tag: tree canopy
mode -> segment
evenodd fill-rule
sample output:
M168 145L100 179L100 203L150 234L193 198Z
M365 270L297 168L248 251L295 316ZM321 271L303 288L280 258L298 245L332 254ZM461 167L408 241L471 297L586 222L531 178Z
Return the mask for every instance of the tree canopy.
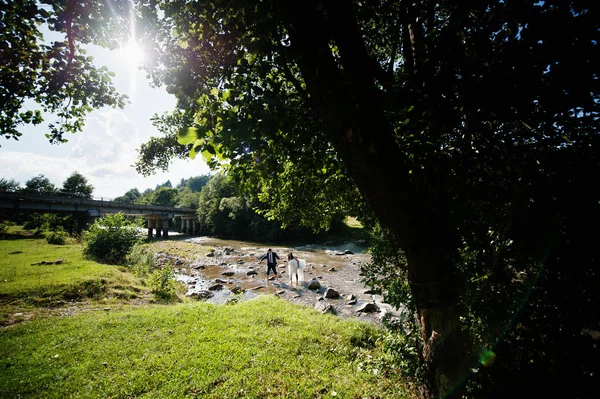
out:
M57 190L56 186L52 183L50 181L47 177L42 174L31 178L25 182L25 186L24 190L26 190L42 194L51 194L56 192Z
M9 179L1 178L0 181L0 191L4 191L13 192L18 190L21 184L14 179Z
M75 171L63 182L62 191L68 193L84 198L91 199L94 188L88 183L88 179L78 172Z
M87 56L82 44L95 43L115 48L122 38L114 33L123 32L121 15L126 15L128 2L116 1L102 2L43 0L0 0L0 115L0 137L18 139L22 134L19 128L23 125L43 123L45 114L56 119L49 123L47 136L52 143L67 141L63 134L79 132L83 128L85 117L91 110L104 106L123 107L127 98L118 94L111 83L111 76L115 75L104 67L96 67L93 63L93 57ZM44 39L42 26L61 39L57 40Z

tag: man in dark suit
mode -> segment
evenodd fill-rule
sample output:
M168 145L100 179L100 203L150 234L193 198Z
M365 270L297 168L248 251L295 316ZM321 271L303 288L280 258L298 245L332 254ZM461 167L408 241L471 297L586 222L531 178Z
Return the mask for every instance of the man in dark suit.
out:
M267 280L268 282L270 271L272 270L277 280L278 280L277 265L277 259L280 259L276 253L271 250L273 249L268 249L267 253L265 254L260 258L259 262L262 262L262 260L267 259Z

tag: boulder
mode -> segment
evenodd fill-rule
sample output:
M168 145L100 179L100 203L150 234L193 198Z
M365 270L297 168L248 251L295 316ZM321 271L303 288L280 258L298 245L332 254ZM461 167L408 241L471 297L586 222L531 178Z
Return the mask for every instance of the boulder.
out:
M221 275L226 276L232 276L236 273L233 271L225 271L221 273Z
M230 282L230 281L218 278L214 279L215 283L225 284L229 284Z
M315 309L316 309L322 313L326 313L337 314L337 312L335 308L330 304L326 302L320 301L315 304Z
M380 311L379 307L374 303L370 302L366 303L365 303L359 307L356 311L357 312L371 313L378 312Z
M348 305L355 305L357 303L357 299L352 299L348 301L347 304Z
M259 273L255 270L249 270L246 274L249 276L257 275Z
M319 289L321 286L321 285L318 280L312 279L307 284L307 288L313 290Z
M330 272L334 272L337 270L333 267L332 266L331 268L327 270Z
M223 289L223 288L222 284L215 284L211 286L208 289L211 291L218 291Z
M206 256L209 257L214 257L215 255L215 253L213 252L208 253Z
M207 290L203 290L199 291L196 291L188 293L185 295L191 298L200 299L207 299L213 297L214 295L213 293Z
M240 294L244 292L245 291L240 285L236 284L231 290L232 293L236 294Z
M334 299L339 298L340 296L339 292L334 289L330 287L328 287L325 292L324 295L325 298Z
M355 254L354 253L354 252L349 250L345 250L344 253L344 254L349 255Z

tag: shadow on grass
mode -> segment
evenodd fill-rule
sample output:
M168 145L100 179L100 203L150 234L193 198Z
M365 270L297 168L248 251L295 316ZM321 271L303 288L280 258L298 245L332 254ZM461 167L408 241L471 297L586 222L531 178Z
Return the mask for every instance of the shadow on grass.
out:
M1 233L0 236L0 240L17 240L24 239L41 238L45 237L41 233L37 234L32 232L15 232L13 233Z

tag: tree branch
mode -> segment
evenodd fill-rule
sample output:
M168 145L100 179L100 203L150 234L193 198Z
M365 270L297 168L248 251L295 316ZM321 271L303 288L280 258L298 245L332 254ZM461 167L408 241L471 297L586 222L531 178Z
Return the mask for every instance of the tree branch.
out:
M333 143L344 162L352 178L379 218L394 226L394 233L400 241L406 244L413 241L415 231L419 231L420 221L410 210L418 209L415 198L425 203L429 200L426 194L417 196L410 180L408 160L396 143L395 134L386 117L382 93L375 85L375 74L351 7L345 3L343 7L336 3L325 3L327 18L320 12L318 1L281 1L282 16L290 35L294 54L310 95L311 106L327 127ZM330 46L332 38L338 47L343 71L339 68Z
M278 52L282 60L280 65L286 77L293 85L296 90L302 98L307 104L310 103L308 92L303 88L301 84L298 80L292 73L289 67L288 61L285 53L286 51L280 41L277 29L278 25L276 0L272 0L271 5L273 17L273 23L271 26L271 33L273 41L276 43Z

